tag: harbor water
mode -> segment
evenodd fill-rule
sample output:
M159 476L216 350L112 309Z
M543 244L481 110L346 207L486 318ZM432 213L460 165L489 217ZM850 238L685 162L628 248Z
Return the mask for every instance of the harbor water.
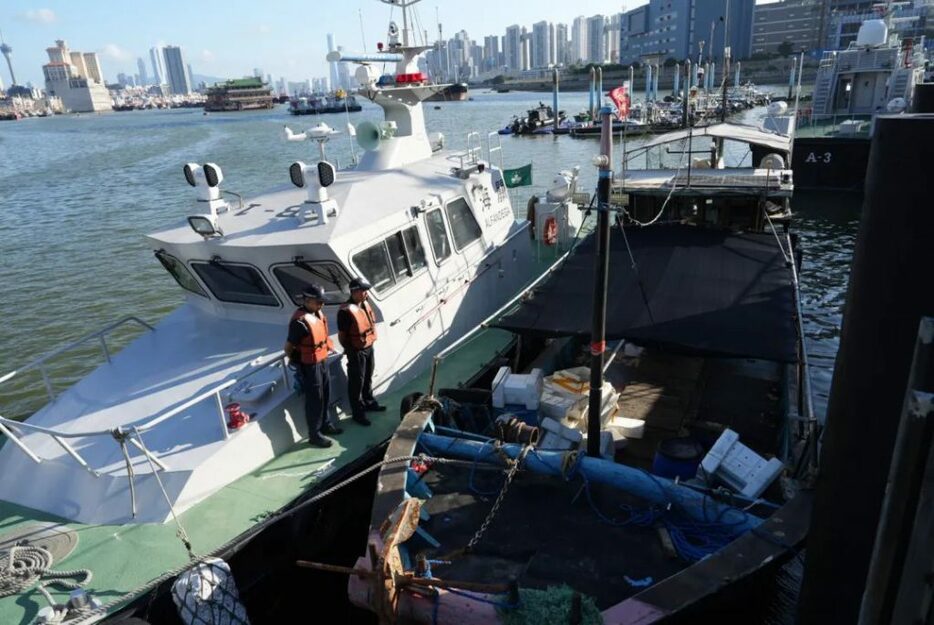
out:
M283 125L298 132L322 120L341 132L326 146L329 158L344 167L361 151L347 137L347 123L381 118L380 108L367 104L360 113L296 118L282 105L270 111L203 114L200 109L136 111L30 119L0 124L0 315L0 376L128 314L154 323L180 303L183 292L159 264L143 240L146 233L182 220L191 212L195 196L181 174L184 163L216 162L224 171L223 188L249 197L269 188L289 184L288 167L294 160L316 161L318 148L310 143L285 142ZM795 230L801 236L803 305L817 412L824 412L838 340L850 258L857 230L861 196L799 193L794 197ZM493 135L492 145L502 144L502 162L507 168L533 164L533 186L512 191L515 211L523 213L530 194L542 194L558 171L580 165L583 191L593 191L597 172L590 162L598 148L597 140L548 136L516 137ZM449 148L464 148L468 130L480 132L485 153L488 135L539 102L550 104L550 93L493 93L474 89L472 101L424 104L429 132L443 132ZM32 371L0 385L0 415L21 418L46 402L47 392L39 373ZM101 345L96 339L53 359L49 365L53 390L63 389L102 361ZM587 93L561 95L560 108L570 115L587 107ZM114 350L133 335L133 329L121 329L107 340ZM750 123L766 114L760 107L741 114ZM638 146L641 140L630 138L626 148ZM782 615L770 622L785 622Z

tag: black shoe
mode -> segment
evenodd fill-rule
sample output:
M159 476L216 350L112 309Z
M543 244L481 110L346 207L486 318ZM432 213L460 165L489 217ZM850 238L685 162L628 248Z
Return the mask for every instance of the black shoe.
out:
M353 420L357 423L363 426L371 426L371 421L364 415L358 415L353 417Z
M365 410L375 412L382 412L387 410L386 406L384 406L375 401L372 402L365 405Z
M338 435L343 433L343 428L334 425L330 423L327 423L321 428L320 433L324 435Z
M332 446L333 442L329 439L324 437L319 434L315 434L310 437L308 441L311 446L323 448L327 448Z

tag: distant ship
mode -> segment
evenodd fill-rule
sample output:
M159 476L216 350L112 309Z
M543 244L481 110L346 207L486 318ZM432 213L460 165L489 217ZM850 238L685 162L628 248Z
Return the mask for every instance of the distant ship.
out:
M467 83L462 82L448 85L442 90L429 97L427 101L464 101L468 99L468 91L469 91Z
M219 83L208 89L204 110L210 112L237 111L256 109L271 109L274 105L274 99L271 89L259 78L245 78L230 80L223 83Z

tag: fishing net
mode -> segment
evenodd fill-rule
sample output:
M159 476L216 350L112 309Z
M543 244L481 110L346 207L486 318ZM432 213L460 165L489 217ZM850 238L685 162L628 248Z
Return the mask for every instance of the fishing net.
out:
M499 610L501 620L504 625L565 625L570 622L570 618L575 591L567 585L556 587L551 587L546 590L520 589L519 593L520 597L519 607L514 609L505 609ZM583 625L599 625L603 623L600 611L597 607L593 599L585 595L581 595L581 617L579 622Z
M239 593L229 566L225 561L217 558L207 558L181 574L172 586L172 596L180 618L187 625L250 625L246 611L239 599Z

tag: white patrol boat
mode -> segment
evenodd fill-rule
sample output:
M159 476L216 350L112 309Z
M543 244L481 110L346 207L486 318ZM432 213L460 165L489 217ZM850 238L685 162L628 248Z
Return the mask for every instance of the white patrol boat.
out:
M313 282L326 290L325 312L335 333L337 306L349 298L348 282L357 275L369 280L378 330L374 393L393 409L411 388L422 387L431 357L506 303L555 255L538 253L529 220L515 218L501 168L490 163L491 138L483 161L480 135L471 132L464 152L445 151L442 137L428 138L421 103L444 85L429 85L417 68L417 57L425 48L409 45L407 7L417 1L383 0L403 8L402 32L392 23L387 53L339 60L360 62L361 94L384 108L385 122L359 124L355 133L366 154L355 169L338 172L323 156L329 130L321 127L288 137L319 141L321 161L310 165L298 161L281 174L282 184L263 194L229 204L224 198L222 169L214 163L184 165L184 176L196 195L188 219L147 236L156 258L186 293L185 303L154 325L128 316L0 378L1 384L33 368L43 373L49 402L23 422L0 417L0 571L0 623L25 625L37 619L91 622L134 610L135 603L188 566L191 557L231 554L287 506L320 492L379 455L378 446L394 431L398 417L392 411L367 428L350 423L331 449L309 448L301 396L297 394L282 352L288 322L303 288ZM582 217L573 202L577 174L566 172L551 199L534 205L551 250L568 248ZM59 394L45 373L50 357L99 340L106 359L96 370ZM349 416L341 353L331 354L331 411ZM505 332L493 331L474 345L469 367L494 359L509 339ZM107 348L108 333L129 324L141 326L143 333L116 354ZM72 571L71 581L84 590L69 600L67 590L51 582L50 571ZM376 77L368 63L396 62L394 82ZM250 420L236 430L228 426L237 403ZM453 367L439 385L459 378Z

